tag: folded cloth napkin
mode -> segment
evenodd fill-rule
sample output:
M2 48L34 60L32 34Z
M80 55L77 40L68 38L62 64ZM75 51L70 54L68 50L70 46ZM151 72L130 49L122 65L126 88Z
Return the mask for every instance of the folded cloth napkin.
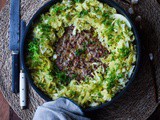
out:
M75 104L69 100L64 98L60 98L55 101L45 103L41 106L38 107L35 113L33 120L90 120L90 119L85 117L81 109Z

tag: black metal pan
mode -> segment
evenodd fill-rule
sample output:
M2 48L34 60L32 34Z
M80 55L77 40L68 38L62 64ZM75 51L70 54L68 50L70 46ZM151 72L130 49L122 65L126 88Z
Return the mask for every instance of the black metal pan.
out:
M100 0L100 2L107 4L112 7L114 7L117 11L119 13L123 15L127 18L130 23L132 27L132 30L134 34L135 38L134 44L136 45L136 54L137 52L135 68L130 78L128 83L127 83L125 88L115 95L115 97L113 97L111 101L107 102L95 107L84 109L83 107L82 110L86 112L89 111L93 111L102 108L111 104L117 100L117 99L123 95L130 86L133 81L134 80L137 73L140 65L141 51L140 41L138 33L135 26L127 12L117 4L114 1L110 0ZM20 46L22 52L21 57L20 55L22 64L24 67L24 71L26 75L29 82L34 89L43 99L47 101L51 101L52 99L43 92L35 85L33 81L30 73L26 65L24 64L26 63L25 59L26 47L28 43L27 43L26 39L29 34L30 30L31 31L33 23L40 17L40 15L48 11L50 7L60 1L55 0L51 0L44 5L35 13L30 21L27 26L23 39L23 44L21 44L21 48ZM73 102L72 99L71 101Z

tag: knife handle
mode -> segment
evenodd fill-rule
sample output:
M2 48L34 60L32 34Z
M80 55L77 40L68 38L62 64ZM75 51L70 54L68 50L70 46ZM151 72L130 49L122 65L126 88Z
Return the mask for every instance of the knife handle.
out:
M19 91L19 52L17 51L12 51L12 92L14 93L18 93Z
M21 69L20 78L20 105L21 109L25 109L26 107L26 79L25 75Z

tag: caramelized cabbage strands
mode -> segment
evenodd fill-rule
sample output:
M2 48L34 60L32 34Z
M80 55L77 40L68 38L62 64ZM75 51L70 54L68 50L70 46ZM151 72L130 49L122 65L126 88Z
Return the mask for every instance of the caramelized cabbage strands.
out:
M52 98L56 99L60 97L67 97L75 101L76 103L85 108L95 106L110 100L114 97L117 92L124 88L134 69L134 64L136 60L136 52L133 42L135 38L131 29L131 25L130 24L125 17L117 13L115 9L111 7L96 0L73 0L68 2L68 0L63 0L63 1L52 6L48 12L42 15L38 23L34 24L34 29L32 33L33 38L29 41L28 47L27 64L30 70L33 79L36 85L43 91ZM84 79L85 80L77 81L75 76L71 77L68 76L65 71L61 71L57 66L56 62L58 55L56 52L56 45L63 36L67 27L71 27L70 26L74 27L72 35L76 35L81 32L86 30L88 31L94 28L94 35L98 37L98 39L102 46L106 48L109 53L106 57L101 57L99 61L109 67L105 68L101 65L97 68L92 71L91 76L86 75ZM74 53L78 56L83 53L78 51ZM92 66L99 64L100 63L94 62Z

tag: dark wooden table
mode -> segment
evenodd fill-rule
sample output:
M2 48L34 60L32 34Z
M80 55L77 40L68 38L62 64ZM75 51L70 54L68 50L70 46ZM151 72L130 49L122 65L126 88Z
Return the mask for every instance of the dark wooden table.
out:
M20 118L16 115L12 109L11 107L10 109L10 107L4 98L1 92L0 93L0 120L20 120Z
M20 120L20 118L16 115L12 109L8 104L4 98L1 92L0 93L0 120ZM160 104L155 111L150 117L148 120L160 120ZM2 8L3 10L3 8L5 4L6 0L0 0L0 12Z

